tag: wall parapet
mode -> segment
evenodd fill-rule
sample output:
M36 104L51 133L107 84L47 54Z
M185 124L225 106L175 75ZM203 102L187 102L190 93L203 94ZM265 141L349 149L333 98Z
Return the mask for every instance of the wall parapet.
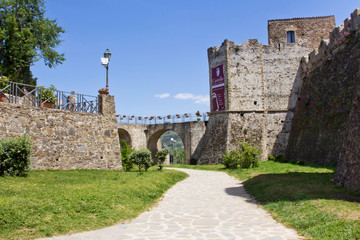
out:
M75 93L74 91L70 92L61 91L53 87L49 89L42 86L34 86L15 82L7 81L0 77L0 94L3 98L0 102L11 103L26 106L42 107L46 107L54 109L71 111L93 113L99 113L98 102L98 97L83 94Z
M269 22L273 22L277 21L281 22L288 21L304 20L311 19L322 19L330 17L334 17L334 15L330 15L328 16L323 16L307 17L300 17L296 18L282 19L272 19L267 21Z
M360 8L358 8L353 11L350 18L345 19L343 24L333 29L329 34L329 40L322 40L320 46L302 58L301 63L302 69L304 74L307 74L309 72L321 62L327 60L331 60L331 55L336 52L339 47L346 43L351 35L356 34L360 31Z
M200 113L198 110L195 114L190 113L178 114L173 115L171 114L164 116L165 115L151 116L146 116L124 115L116 115L118 123L129 124L133 124L154 125L159 124L176 123L193 122L204 121L204 122L208 121L209 116L209 112Z

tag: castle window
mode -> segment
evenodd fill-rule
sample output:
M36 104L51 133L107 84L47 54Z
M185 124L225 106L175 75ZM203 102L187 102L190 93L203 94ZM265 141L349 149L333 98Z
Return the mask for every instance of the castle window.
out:
M288 31L287 34L287 43L295 43L295 35L294 31Z

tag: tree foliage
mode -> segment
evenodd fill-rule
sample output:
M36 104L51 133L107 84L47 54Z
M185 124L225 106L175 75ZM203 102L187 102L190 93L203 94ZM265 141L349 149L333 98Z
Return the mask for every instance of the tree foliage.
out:
M133 168L133 164L131 160L129 158L130 154L135 150L131 148L124 139L120 139L120 143L121 157L123 168L125 171L129 171Z
M13 81L36 85L36 81L32 76L30 67L35 62L43 59L46 66L52 67L62 63L65 59L63 54L58 53L55 49L61 42L60 35L65 32L61 27L57 25L56 20L51 20L45 17L45 0L0 0L0 73L8 76Z
M139 172L141 172L141 169L144 168L146 172L147 170L147 169L151 167L153 161L151 156L151 152L147 149L139 149L141 150L136 150L131 153L129 157L129 160L133 163L138 166Z
M158 163L159 170L161 171L164 165L165 159L166 161L166 156L170 153L169 149L162 149L158 151L155 156L159 160Z
M179 149L175 149L174 152L174 160L175 164L185 164L185 153L184 148L177 148Z

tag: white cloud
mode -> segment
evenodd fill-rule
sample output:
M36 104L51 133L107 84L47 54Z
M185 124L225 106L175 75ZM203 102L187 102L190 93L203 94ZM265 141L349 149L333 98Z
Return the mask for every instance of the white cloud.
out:
M200 95L196 95L189 93L180 93L174 96L175 99L188 100L194 100L194 103L198 104L202 104L209 105L209 96Z
M200 104L204 104L209 105L209 96L205 96L200 95L196 96L195 97L195 103Z
M157 98L161 99L169 97L171 95L169 93L165 93L163 94L157 94L153 96L156 98Z
M188 99L194 99L195 96L193 94L189 93L180 93L176 95L175 94L174 98L179 99L185 100Z

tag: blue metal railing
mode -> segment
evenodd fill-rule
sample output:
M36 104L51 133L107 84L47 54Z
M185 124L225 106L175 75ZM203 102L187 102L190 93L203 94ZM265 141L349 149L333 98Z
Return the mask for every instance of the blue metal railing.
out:
M189 122L196 121L208 121L209 116L208 113L200 113L198 112L194 114L188 113L163 116L149 116L145 117L141 116L137 116L131 115L133 116L123 115L117 115L117 119L119 123L128 124L143 124L147 125L156 124L177 123Z
M0 95L5 98L4 102L27 105L30 106L43 107L47 103L54 103L49 107L56 109L73 111L82 112L95 113L99 113L98 97L88 95L80 94L73 92L67 92L54 89L45 88L40 86L36 86L3 80L0 76Z

